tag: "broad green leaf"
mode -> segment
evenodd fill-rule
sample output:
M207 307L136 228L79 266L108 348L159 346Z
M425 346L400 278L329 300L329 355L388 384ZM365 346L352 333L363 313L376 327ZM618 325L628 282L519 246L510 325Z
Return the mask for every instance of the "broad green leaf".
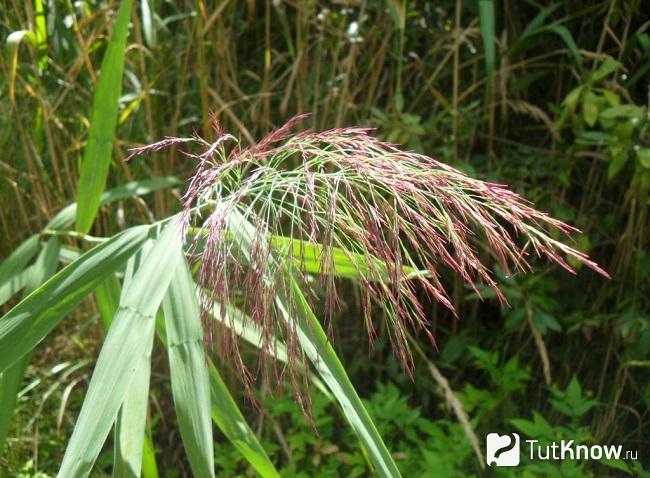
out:
M644 111L644 108L636 105L630 104L624 104L622 105L614 106L606 109L601 112L600 116L605 119L611 119L623 117L628 118L635 118L642 119Z
M480 26L485 52L486 73L488 88L491 88L493 81L493 75L496 55L495 52L495 17L493 0L479 0L479 12Z
M26 354L0 375L0 455L1 455L10 425L18 393L24 378L24 374L31 359L31 354ZM52 237L45 244L33 266L28 269L28 275L26 280L27 294L31 293L55 273L58 262L60 243L56 237Z
M142 196L158 190L178 185L180 182L176 177L159 177L154 179L130 182L105 192L100 196L100 206L114 202L123 199L135 196ZM50 222L46 225L45 229L60 230L74 223L75 218L77 211L77 203L73 203L67 206L54 216Z
M122 0L116 18L113 32L103 59L101 69L94 94L93 101L90 128L82 162L77 195L78 207L76 213L76 231L86 234L90 229L99 208L100 198L105 186L111 160L112 147L118 112L118 103L121 92L123 71L125 60L125 51L132 0Z
M30 294L0 319L0 372L4 371L21 357L33 349L59 322L67 314L89 293L115 271L133 254L138 250L147 237L149 226L139 226L124 231L87 252L60 271L39 288Z
M574 111L582 94L585 89L585 86L578 86L569 92L563 101L563 104L567 106L572 112Z
M619 173L628 161L629 153L628 149L625 146L615 145L609 148L609 152L612 159L608 167L607 176L609 181L613 180Z
M221 430L262 477L279 478L280 476L264 451L256 436L250 428L230 394L218 371L210 360L210 367L212 407L212 418Z
M137 372L139 363L150 360L155 326L155 315L182 255L182 243L176 222L172 219L155 243L130 282L124 287L119 306L97 361L82 408L58 474L60 478L88 476L117 416L118 411Z
M634 148L635 153L640 165L646 169L650 169L650 148L640 146L636 145Z
M36 254L38 252L39 244L39 238L37 235L33 235L18 246L0 265L0 286L1 286L20 273Z
M394 477L401 476L399 471L368 413L355 390L343 366L328 340L326 335L307 302L291 270L287 270L287 283L290 290L282 291L276 296L276 304L284 319L292 329L296 330L303 350L340 404L348 421L364 445L378 474L383 477ZM237 210L233 210L229 216L228 227L247 259L250 258L255 229ZM289 308L282 297L290 297L294 308ZM295 318L291 312L296 312Z
M187 263L183 258L177 268L163 303L173 398L181 436L194 476L209 477L214 475L214 457L212 431L210 416L210 380L206 362L199 306L195 293L196 286Z

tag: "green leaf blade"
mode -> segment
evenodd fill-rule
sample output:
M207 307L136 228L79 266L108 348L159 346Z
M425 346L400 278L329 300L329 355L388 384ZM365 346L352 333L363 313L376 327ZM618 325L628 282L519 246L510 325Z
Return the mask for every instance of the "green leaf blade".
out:
M61 478L88 476L117 416L119 410L127 394L128 389L142 363L150 363L155 326L155 315L182 255L182 244L176 223L172 220L165 229L133 277L123 291L119 307L97 361L81 411L57 476Z
M182 439L194 476L214 477L214 457L212 433L212 427L210 419L210 396L209 377L204 347L199 305L195 293L195 285L187 262L183 259L177 268L163 303L173 397Z
M212 417L216 424L231 442L263 478L279 478L280 476L243 416L214 365L210 362L210 380L212 403Z
M82 163L77 196L78 207L76 213L76 230L81 233L86 233L90 230L99 207L101 195L105 186L111 160L111 154L113 139L118 117L118 104L121 88L124 65L126 43L132 0L123 0L120 5L109 44L103 59L100 73L93 99L90 129Z
M485 59L487 80L488 88L491 88L493 83L493 76L496 58L495 43L495 21L494 4L492 0L479 0L479 12L480 28L485 51Z
M59 322L67 314L87 295L108 276L113 273L132 255L138 250L147 237L149 226L139 226L125 231L89 251L60 271L39 288L30 294L0 319L0 372L5 370L37 345Z

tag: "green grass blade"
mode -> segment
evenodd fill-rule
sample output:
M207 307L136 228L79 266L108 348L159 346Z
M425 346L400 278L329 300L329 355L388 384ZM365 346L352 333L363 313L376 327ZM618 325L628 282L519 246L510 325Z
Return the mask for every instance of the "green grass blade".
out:
M389 269L384 261L374 257L369 264L368 254L355 253L332 245L329 252L332 263L331 273L337 277L351 279L364 278L371 281L389 278ZM324 248L322 244L278 235L270 235L270 241L273 246L281 255L290 256L298 269L311 274L323 274L323 268L322 258ZM408 266L403 266L403 270L406 274L417 275L424 275L428 273ZM194 234L198 233L207 234L207 229L190 228L190 232Z
M210 378L212 405L212 418L221 430L263 478L279 478L280 476L253 432L248 425L218 372L210 360Z
M82 163L77 194L76 228L78 232L87 233L90 229L99 208L100 198L105 186L111 160L113 137L115 131L118 113L118 102L121 92L122 80L125 58L125 51L132 0L122 0L115 20L114 29L102 62L101 70L94 94L93 100L90 129Z
M537 14L525 28L522 32L518 39L515 41L515 45L532 35L538 33L543 27L544 22L548 16L549 16L556 10L562 6L562 3L558 2L559 3L553 3L546 6Z
M226 436L262 477L275 477L279 476L268 456L245 420L236 403L225 386L220 376L209 359L210 366L210 389L211 402L210 407L212 419ZM198 307L194 282L189 282L192 276L186 276L182 301L180 296L172 297L172 291L170 287L170 297L166 298L163 304L165 308L165 322L159 323L157 330L160 339L170 351L170 368L173 353L180 359L187 358L187 364L204 356L202 341L199 348L198 335L203 333L196 329L197 324L192 325L179 323L174 325L177 331L168 332L165 323L169 320L167 317L174 302L178 303L194 301L190 308ZM167 335L174 336L176 341L182 336L195 337L191 342L197 345L192 347L193 351L184 345L181 350L174 350L167 345ZM177 382L179 387L184 384L188 387L197 388L197 384L187 384L184 376L181 382ZM181 293L180 284L174 284L174 295ZM176 368L185 366L180 362ZM178 310L182 310L183 306L177 305ZM190 300L189 292L195 297ZM191 440L198 441L193 436ZM195 429L192 434L197 435ZM203 357L202 364L206 363ZM182 354L178 352L187 352Z
M493 81L493 76L496 58L495 47L495 17L493 0L479 0L479 12L480 28L484 45L485 55L486 72L488 88L491 88Z
M37 235L33 235L18 246L0 265L0 286L9 281L22 271L25 267L38 252L39 244L39 238Z
M22 384L25 372L31 358L31 354L27 354L0 375L0 456L1 458L5 443L12 421L14 409L17 401L17 395Z
M142 467L142 478L159 478L159 475L156 461L155 452L151 436L149 432L146 433L145 438L143 450Z
M115 425L113 478L140 478L146 437L146 417L147 413L151 368L150 357L140 355L132 365L135 369L135 374L127 390L122 404L118 413ZM138 253L128 260L124 281L125 290L129 288L136 270L141 264L142 258L150 252L152 246L151 241L147 241ZM109 327L121 301L119 290L119 283L110 283L105 281L109 288L111 301L117 296L117 302L106 304L107 309L103 314L110 314Z
M105 332L108 332L112 320L119 306L121 290L119 281L115 275L112 275L98 286L95 292L95 296L99 313ZM155 453L150 433L147 431L144 437L141 462L142 464L142 474L143 478L158 478L158 472ZM129 260L129 266L133 259ZM127 396L125 403L129 400ZM141 250L137 255L141 255Z
M175 221L171 221L163 232L123 292L118 309L98 358L82 408L58 474L60 478L87 476L97 458L114 422L140 363L150 360L154 333L156 312L168 287L175 269L182 256L182 243Z
M163 304L173 397L180 431L186 453L194 476L214 477L214 455L212 433L212 425L210 419L210 393L209 378L204 347L199 305L195 293L196 287L186 260L181 260L169 288Z
M57 237L51 237L45 244L42 250L34 264L29 270L29 274L27 278L27 293L30 294L36 290L52 276L56 273L56 269L58 264L61 245Z
M119 281L115 275L111 275L95 289L95 297L97 306L104 329L107 333L115 313L119 305L120 295L120 286Z
M146 424L151 368L150 356L141 355L136 356L137 362L132 363L135 373L127 390L116 420L115 431L114 459L113 478L140 478L146 437Z
M139 226L124 231L87 252L60 271L39 288L30 294L0 319L0 372L4 371L21 357L33 349L60 321L66 315L96 287L119 268L128 258L138 250L147 237L149 226Z
M10 427L18 393L23 381L24 375L31 358L31 354L26 354L0 375L0 457L2 453L6 438ZM60 244L57 238L52 237L45 244L35 263L29 270L29 274L26 283L28 294L34 291L50 277L55 274L59 257Z
M360 399L345 370L317 319L311 309L290 269L287 273L287 283L290 288L286 293L280 292L276 298L276 305L291 328L297 331L302 349L310 360L341 406L348 421L366 448L378 474L383 477L397 477L401 475L370 416ZM250 257L255 228L238 211L232 210L229 220L229 228L246 257ZM296 315L292 316L282 297L291 297Z
M569 29L562 25L557 25L549 28L549 30L559 36L563 40L566 45L581 73L581 75L584 71L583 66L583 61L578 47L574 40L572 35L569 30Z
M149 48L154 48L156 45L156 32L154 16L155 15L154 8L154 0L141 0L140 4L142 24L144 37L146 43Z
M0 307L6 303L10 299L19 292L25 287L27 283L27 279L30 273L29 267L21 272L17 273L4 283L0 287Z
M45 13L42 0L34 0L35 30L35 34L38 50L38 59L39 69L43 72L47 67L48 62L47 53L47 30Z
M355 279L362 277L373 279L374 272L385 278L388 278L388 268L384 262L377 258L374 259L372 265L368 263L367 255L351 252L338 247L331 247L330 252L333 268L332 272L336 277ZM322 259L323 255L323 245L318 243L290 238L285 236L271 235L271 244L282 255L291 255L296 266L304 272L315 274L323 273ZM416 269L406 266L402 269L407 273L416 273Z
M181 183L176 177L159 177L154 179L130 182L105 192L101 195L99 204L100 206L114 202L126 198L145 195L155 191L171 187ZM74 223L77 212L77 203L72 203L55 215L44 229L60 230Z
M383 477L400 477L400 473L370 416L364 406L339 359L329 341L319 322L312 311L296 280L288 274L292 300L294 301L296 316L291 316L287 307L279 295L276 299L276 303L285 318L292 326L296 326L302 349L310 360L339 403L349 423L364 445L379 475Z

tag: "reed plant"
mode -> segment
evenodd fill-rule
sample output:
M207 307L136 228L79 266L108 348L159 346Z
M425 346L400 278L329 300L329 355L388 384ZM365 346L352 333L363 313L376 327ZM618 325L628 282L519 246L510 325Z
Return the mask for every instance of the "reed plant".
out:
M154 477L158 467L208 477L214 472L211 418L228 440L244 458L236 473L287 474L286 465L301 467L281 431L296 425L263 411L286 378L303 416L312 421L312 394L323 394L360 439L361 472L395 476L405 466L396 433L387 437L363 401L390 380L428 419L440 424L450 416L461 425L460 441L470 443L476 455L454 465L458 474L480 473L484 462L477 434L516 424L531 431L530 413L596 442L625 442L642 449L648 429L648 400L647 201L650 182L646 74L650 67L647 30L640 1L509 5L496 2L275 2L101 2L97 4L9 0L0 13L7 50L0 58L0 201L0 328L2 332L0 390L0 473L24 467L73 477L93 470ZM578 383L592 407L581 416L564 415ZM439 433L435 457L445 456L455 439ZM302 111L313 111L270 133L274 126ZM153 159L124 161L125 156L153 152ZM534 267L537 255L560 267ZM178 428L184 447L172 442ZM640 475L628 462L618 467ZM589 465L578 473L601 473ZM276 453L268 441L284 444ZM601 280L605 268L614 280Z

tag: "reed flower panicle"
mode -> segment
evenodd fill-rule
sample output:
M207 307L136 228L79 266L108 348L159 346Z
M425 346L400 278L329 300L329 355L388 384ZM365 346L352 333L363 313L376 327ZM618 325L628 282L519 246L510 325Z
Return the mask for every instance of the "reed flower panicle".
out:
M353 268L363 299L363 321L371 342L376 335L375 324L379 316L387 321L391 344L408 372L413 367L405 332L408 327L425 332L433 342L423 300L436 300L456 314L440 275L447 268L461 276L465 283L478 292L477 283L487 284L504 303L490 264L496 261L506 272L529 271L531 257L542 257L573 273L568 256L607 277L607 273L581 252L556 239L556 230L567 238L578 230L535 209L529 202L502 185L474 179L428 156L406 151L372 136L369 128L337 128L319 132L313 131L291 132L304 115L300 115L247 149L223 132L215 120L216 141L210 143L196 136L189 138L171 138L131 151L137 155L176 143L192 141L203 147L200 154L185 153L199 162L183 198L185 228L198 226L203 233L195 235L193 251L200 264L198 281L203 292L203 310L210 315L216 303L222 315L227 316L226 304L238 304L263 332L263 350L270 352L279 337L287 343L291 363L303 363L296 331L280 318L276 298L281 295L291 304L285 281L288 268L297 276L312 301L315 297L313 277L301 265L318 244L321 288L324 292L326 315L338 307L340 281L336 280L338 265L342 257ZM254 227L247 253L232 237L232 219L234 211ZM225 349L238 352L236 337L226 333L222 338ZM235 352L234 356L246 382L252 377Z

